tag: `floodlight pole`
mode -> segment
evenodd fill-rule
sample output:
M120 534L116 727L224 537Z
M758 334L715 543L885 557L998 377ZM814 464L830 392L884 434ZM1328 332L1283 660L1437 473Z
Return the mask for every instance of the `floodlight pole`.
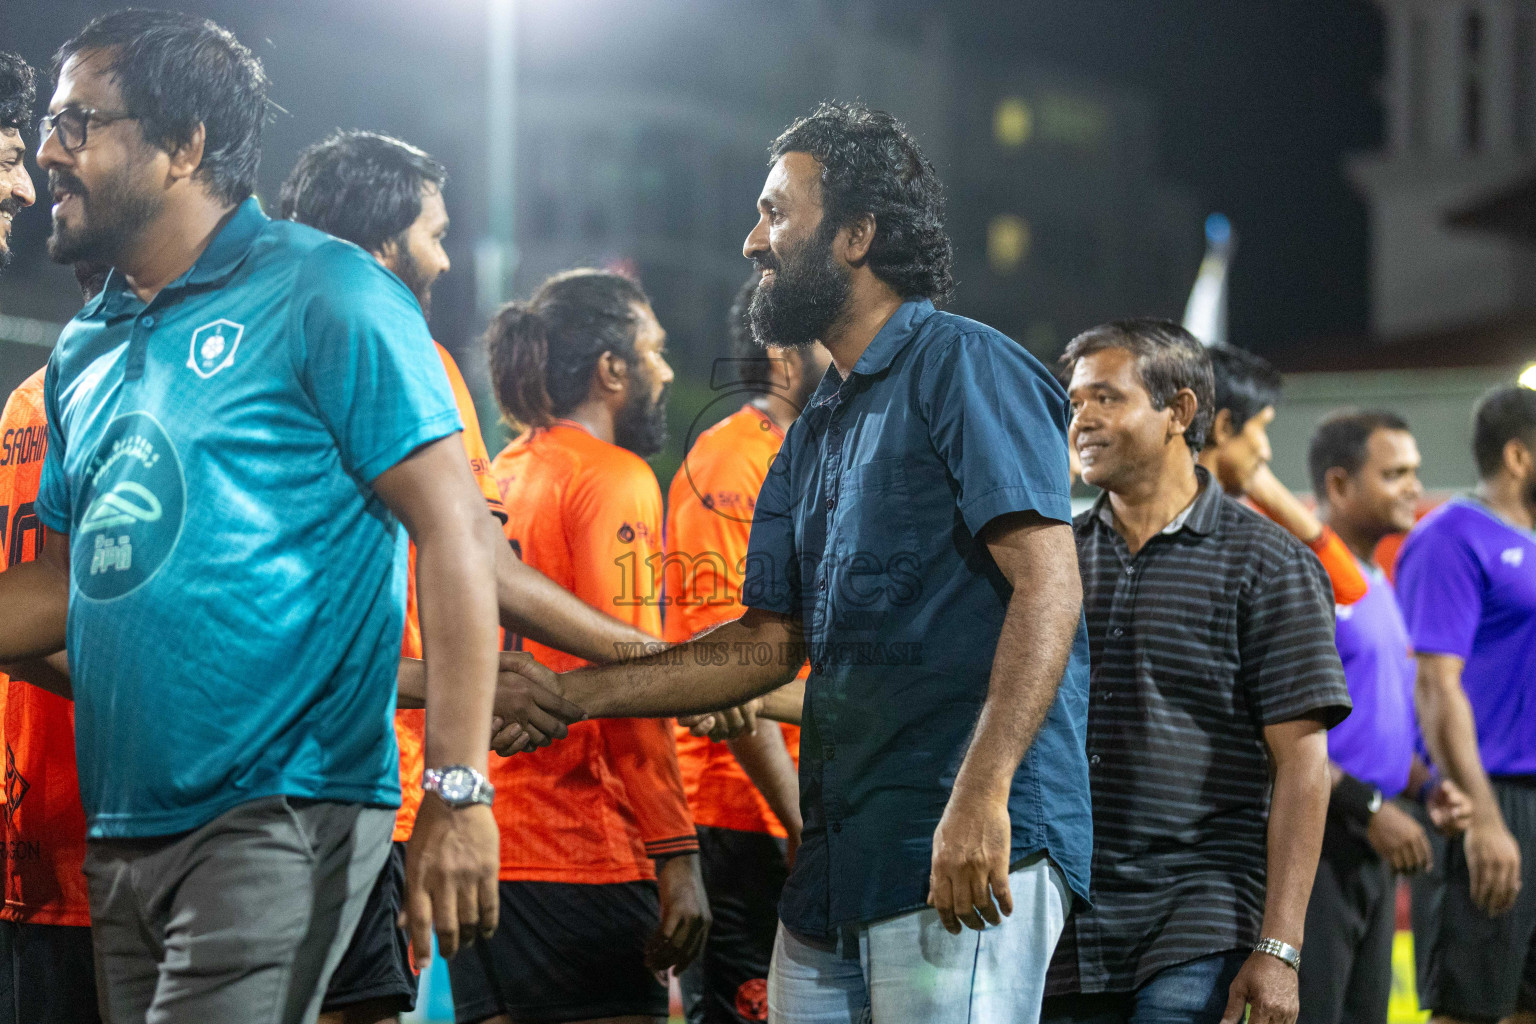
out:
M486 135L486 194L487 210L486 233L476 245L476 305L480 320L485 322L508 296L517 262L515 242L516 41L516 0L487 0Z

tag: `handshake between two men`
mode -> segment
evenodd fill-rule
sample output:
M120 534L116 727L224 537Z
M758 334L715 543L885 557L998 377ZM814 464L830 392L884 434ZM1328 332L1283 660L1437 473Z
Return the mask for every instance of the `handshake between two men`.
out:
M569 725L587 718L676 717L696 734L718 740L753 732L758 716L798 725L803 701L803 683L794 679L806 655L798 624L786 616L750 609L744 616L678 646L650 645L652 653L631 660L555 674L524 652L502 652L495 698L491 749L504 756L540 748L566 736ZM784 653L764 666L752 658L716 657L720 652L765 649Z

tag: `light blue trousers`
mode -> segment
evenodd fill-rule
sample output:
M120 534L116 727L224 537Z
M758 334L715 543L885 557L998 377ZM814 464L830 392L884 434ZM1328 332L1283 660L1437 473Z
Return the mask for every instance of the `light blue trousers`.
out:
M1047 969L1073 899L1059 870L1041 854L1009 874L1015 911L999 925L951 936L943 927L935 910L924 908L857 928L857 950L850 941L828 944L808 942L779 925L768 982L769 1024L1038 1024Z

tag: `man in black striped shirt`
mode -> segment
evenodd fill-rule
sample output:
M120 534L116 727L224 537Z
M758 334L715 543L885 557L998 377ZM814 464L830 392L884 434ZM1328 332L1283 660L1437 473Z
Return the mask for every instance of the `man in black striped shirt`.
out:
M1296 968L1331 788L1324 731L1348 714L1350 703L1334 642L1332 593L1322 566L1305 546L1271 522L1227 497L1195 459L1210 424L1214 395L1209 357L1194 339L1170 321L1132 320L1097 327L1073 340L1063 360L1071 367L1072 438L1087 481L1106 493L1075 522L1092 656L1088 737L1094 814L1093 903L1069 919L1052 964L1043 1019L1051 1022L1180 1021L1236 1024L1247 1005L1252 1024L1292 1024L1298 1012Z

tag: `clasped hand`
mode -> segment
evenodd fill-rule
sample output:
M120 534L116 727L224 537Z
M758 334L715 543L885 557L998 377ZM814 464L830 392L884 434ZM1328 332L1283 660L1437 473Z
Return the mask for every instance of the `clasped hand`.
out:
M503 757L544 747L568 735L568 726L585 718L585 711L562 696L557 675L525 652L501 652L493 711L491 749Z
M491 749L502 756L538 749L567 736L569 725L588 717L583 709L566 698L559 676L524 652L501 652L493 713ZM755 730L758 702L753 701L737 708L681 718L680 722L698 735L717 740L731 739Z

